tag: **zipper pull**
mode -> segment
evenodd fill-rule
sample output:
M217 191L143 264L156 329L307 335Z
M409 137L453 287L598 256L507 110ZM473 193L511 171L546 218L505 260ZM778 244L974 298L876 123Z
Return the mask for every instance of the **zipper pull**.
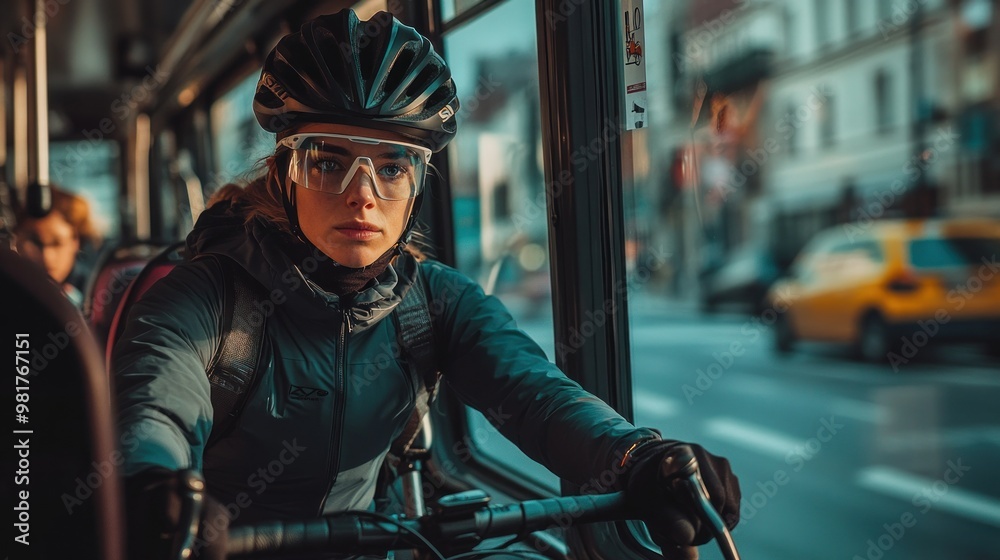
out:
M352 324L349 311L345 310L343 313L344 317L344 321L347 328L347 331L349 334L353 332L353 324Z

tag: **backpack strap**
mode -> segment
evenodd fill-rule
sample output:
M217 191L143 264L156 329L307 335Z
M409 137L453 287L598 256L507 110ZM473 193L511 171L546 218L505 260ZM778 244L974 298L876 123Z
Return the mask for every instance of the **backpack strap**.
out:
M391 461L396 462L411 453L426 453L427 450L414 448L414 443L421 429L423 420L430 409L430 405L436 396L441 377L435 350L432 320L428 306L429 296L421 276L419 263L411 257L414 268L413 282L392 314L401 348L412 377L417 383L414 409L399 437L390 446Z
M219 346L206 372L211 384L211 400L213 407L213 428L206 447L211 446L232 430L255 383L264 345L265 328L267 317L254 307L254 302L264 297L261 285L230 259L213 255L203 255L217 262L223 277L223 311L221 321Z

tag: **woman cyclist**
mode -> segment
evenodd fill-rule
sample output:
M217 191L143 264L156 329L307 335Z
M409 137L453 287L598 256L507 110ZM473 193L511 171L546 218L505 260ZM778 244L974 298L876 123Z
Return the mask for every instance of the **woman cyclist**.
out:
M176 544L162 539L177 472L190 468L203 473L210 495L225 508L233 523L279 518L297 518L371 506L379 469L414 405L415 386L401 358L385 359L397 338L397 323L389 318L409 288L424 286L431 305L435 355L445 383L462 401L481 411L503 411L496 428L529 455L563 478L581 485L614 471L613 489L624 489L660 544L689 543L691 526L680 527L659 483L658 466L676 442L661 440L656 431L634 427L559 371L516 325L505 308L464 275L435 261L418 259L410 244L417 210L426 196L428 160L455 136L458 98L447 66L425 37L382 12L366 23L348 10L312 20L282 39L266 58L252 106L260 126L276 134L276 151L266 161L266 174L243 188L229 187L201 216L186 242L193 257L159 282L134 307L113 358L122 433L137 435L124 450L131 547L144 547L143 557L155 557ZM233 428L213 436L211 387L206 373L219 346L226 286L223 260L255 280L267 295L265 341L255 384ZM732 525L736 520L740 490L727 462L693 445L714 504ZM695 543L708 541L707 528L696 529Z

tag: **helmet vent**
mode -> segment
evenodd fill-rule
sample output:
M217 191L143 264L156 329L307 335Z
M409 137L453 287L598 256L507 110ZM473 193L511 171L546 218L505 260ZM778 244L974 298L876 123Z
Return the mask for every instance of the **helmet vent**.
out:
M406 97L411 98L418 96L430 88L434 79L442 73L442 67L430 61L413 81L406 91Z
M408 47L401 50L393 62L389 70L381 89L390 92L396 91L409 74L409 71L416 54L416 52L409 44ZM409 98L409 92L407 92L406 98Z
M269 88L261 86L259 87L255 98L258 103L270 109L277 109L283 106L284 102L277 96Z
M450 80L434 91L425 103L427 110L432 111L436 111L452 100L455 96L453 82Z
M291 126L289 118L298 118L300 122L329 122L382 129L408 136L437 152L453 138L457 122L455 116L460 106L447 64L435 51L429 40L414 29L401 23L388 12L380 12L363 23L351 9L344 9L337 13L320 16L303 24L300 31L284 36L267 56L253 103L254 113L258 123L270 132L283 132Z
M375 39L371 40L363 41L357 51L358 63L358 68L362 69L362 78L363 82L361 90L368 93L372 98L368 100L366 109L380 104L385 95L384 90L373 91L373 87L378 77L373 74L373 70L376 72L380 65L380 59L381 41Z

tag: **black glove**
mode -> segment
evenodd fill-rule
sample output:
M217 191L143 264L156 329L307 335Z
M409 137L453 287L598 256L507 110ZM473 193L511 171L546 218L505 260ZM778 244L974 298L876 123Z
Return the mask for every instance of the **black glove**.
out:
M675 453L677 445L689 446L697 460L701 475L710 497L710 501L730 529L734 528L739 520L739 507L741 496L738 480L731 470L728 460L708 453L701 446L670 440L652 440L641 444L628 455L625 490L628 505L646 524L654 541L663 549L705 544L713 537L710 527L701 521L688 496L679 496L664 471L664 461Z
M225 508L208 496L202 478L195 471L172 471L160 468L152 468L125 478L125 503L127 522L128 560L178 560L183 558L182 551L187 548L191 550L190 558L225 560L226 538L229 518Z

